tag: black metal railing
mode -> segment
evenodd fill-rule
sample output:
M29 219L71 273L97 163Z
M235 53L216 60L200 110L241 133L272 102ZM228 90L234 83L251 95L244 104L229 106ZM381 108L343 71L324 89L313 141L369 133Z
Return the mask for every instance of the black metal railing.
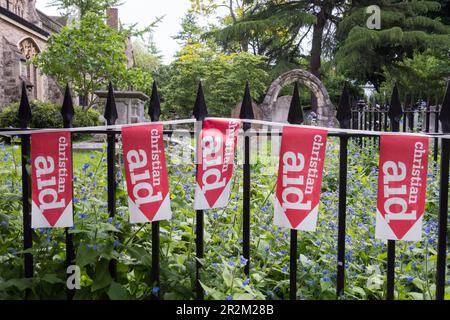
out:
M434 110L422 110L421 123L427 133L436 140L434 153L437 161L439 142L441 140L438 244L436 282L436 300L444 300L446 263L449 173L450 141L443 133L450 133L450 83L447 88L441 108ZM338 108L337 117L341 128L348 129L383 131L401 131L401 119L406 119L417 111L403 112L396 86L388 109L376 109L370 106L362 108L352 108L346 85L342 93ZM340 146L339 165L339 191L336 294L339 299L344 292L346 275L345 247L347 204L347 185L348 141L353 139L364 145L374 138L379 138L379 133L349 132L330 132L329 137L338 137ZM251 273L250 231L251 219L251 190L250 135L260 133L249 130L252 125L244 119L254 119L249 87L247 82L240 114L245 134L244 147L243 182L243 209L242 248L243 256L247 261L244 271L247 276ZM31 179L27 169L30 156L30 135L36 130L28 129L31 119L31 111L26 92L26 88L23 84L19 113L20 124L24 132L21 136L22 168L23 240L24 251L32 247L31 210ZM116 210L115 189L116 136L120 135L120 129L89 129L77 131L86 134L93 133L107 135L107 159L108 211L110 217L114 217ZM200 282L201 278L202 260L204 256L204 211L199 209L196 213L196 284L195 288L197 299L204 300L204 292ZM150 277L152 284L160 287L160 253L159 222L152 222L152 266L150 272ZM290 245L290 299L295 300L297 296L297 263L298 255L296 230L292 230ZM387 278L386 299L394 299L395 277L395 241L388 241ZM287 122L293 124L303 124L303 114L296 84ZM113 87L110 83L104 116L108 125L114 125L117 118ZM200 124L207 116L207 108L200 83L198 90L193 115ZM71 127L74 114L69 88L67 86L64 102L61 110L66 128ZM156 84L154 83L150 104L149 113L152 121L158 121L161 113ZM66 228L66 265L72 264L75 258L72 236ZM24 254L24 277L33 278L33 256L29 251ZM109 271L113 279L117 278L116 262L111 259ZM434 114L435 132L430 132L430 116ZM418 128L419 122L409 120L408 128ZM5 135L18 129L0 129L0 134ZM67 299L73 299L75 291L67 289ZM152 299L159 299L159 293L152 293ZM439 133L439 118L442 125L442 133ZM406 120L402 129L406 131ZM168 130L164 132L170 135L172 131Z

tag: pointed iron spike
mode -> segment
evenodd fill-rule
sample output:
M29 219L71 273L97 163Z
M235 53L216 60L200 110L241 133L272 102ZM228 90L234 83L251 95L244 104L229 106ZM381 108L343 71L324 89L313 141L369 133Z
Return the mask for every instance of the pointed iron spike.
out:
M350 96L348 90L347 83L345 83L344 86L339 102L338 108L337 112L336 117L339 122L341 128L346 129L350 128L351 113Z
M441 109L439 120L441 121L443 134L444 133L450 133L450 79L447 83L446 91L445 94Z
M18 111L18 115L21 128L27 128L30 124L32 119L32 115L31 108L29 103L25 81L22 82L22 87L21 98L19 107Z
M243 101L241 107L239 119L254 119L253 106L252 98L251 97L249 85L248 80L246 83ZM244 123L243 126L243 130L246 131L251 128L251 124L249 123Z
M154 81L152 86L152 90L149 108L149 113L152 122L156 122L159 121L161 112L160 102L156 81Z
M304 117L303 110L301 104L298 86L298 82L295 82L293 94L290 106L288 117L288 123L293 124L302 124L304 121Z
M240 112L240 119L254 119L254 115L252 105L253 104L250 92L249 84L250 83L246 82L245 90L242 104Z
M107 125L114 125L118 117L114 94L114 90L111 81L109 84L108 91L107 100L105 108L104 117L107 121Z
M72 97L70 88L68 84L66 86L64 98L61 110L61 112L63 119L63 124L65 128L69 128L72 126L72 122L75 112L74 110Z
M392 131L396 132L399 131L400 127L400 121L403 114L397 83L396 83L394 87L392 95L388 112L388 115L391 121L392 127Z
M402 115L403 113L399 92L397 84L395 84L391 97L388 115L389 115L390 118L398 117Z
M196 99L194 106L193 113L194 116L197 121L202 121L207 117L208 113L207 106L205 100L201 81L200 80L198 87L198 89Z

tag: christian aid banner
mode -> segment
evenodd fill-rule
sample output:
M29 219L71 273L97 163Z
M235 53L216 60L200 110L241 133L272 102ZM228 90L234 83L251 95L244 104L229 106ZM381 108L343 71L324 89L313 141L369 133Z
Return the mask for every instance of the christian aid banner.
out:
M164 149L163 132L163 124L147 124L145 125L122 127L122 138L124 157L124 163L127 186L129 211L130 211L130 223L143 223L164 220L170 220L172 216L168 183L168 179Z
M194 210L200 210L226 207L230 196L231 180L233 172L235 152L238 132L241 123L237 120L208 119L203 122L203 127L199 136L197 164L197 169Z
M70 132L51 132L49 133L36 133L31 135L31 157L32 179L32 228L73 227L72 186L72 170L71 137Z
M324 163L325 158L327 137L328 132L323 130L286 126L283 130L280 153L279 166L275 203L274 218L275 225L292 229L307 231L315 231L316 229Z
M428 145L429 141L427 137L396 135L381 135L377 209L376 220L376 239L392 240L421 241L422 220L424 212L426 191L428 160Z

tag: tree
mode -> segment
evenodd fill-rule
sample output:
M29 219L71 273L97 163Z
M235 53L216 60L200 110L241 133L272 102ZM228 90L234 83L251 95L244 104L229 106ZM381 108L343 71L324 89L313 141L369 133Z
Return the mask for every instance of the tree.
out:
M420 95L422 98L427 96L431 98L438 97L440 98L444 93L446 81L450 74L450 65L448 55L444 54L438 56L428 50L423 53L417 53L411 58L407 58L389 68L385 68L384 73L386 80L381 87L381 91L391 90L396 82L400 91L406 94L414 95L417 99Z
M426 16L440 11L440 6L438 2L432 1L384 1L360 1L351 8L339 25L337 33L339 44L335 59L339 70L347 76L363 82L370 81L378 90L386 78L384 71L397 67L405 59L412 59L415 53L422 53L430 49L437 54L448 53L448 46L450 42L450 29L437 18ZM366 7L370 4L379 6L381 10L381 30L366 28L366 22L369 16L366 12Z
M250 81L252 96L257 99L264 94L268 83L267 73L264 69L265 65L264 58L247 53L233 54L226 54L210 48L203 44L198 43L187 45L180 50L175 61L170 66L162 86L162 106L164 110L163 114L170 118L172 113L175 117L191 117L198 81L202 82L210 116L229 116L232 107L241 100L246 81Z
M256 4L261 1L257 0L190 0L192 4L192 11L198 14L203 14L207 16L211 16L213 14L217 14L219 8L225 8L228 14L222 21L224 25L234 25L240 20L244 19L247 15L254 10ZM251 39L250 35L244 34L240 34L239 38L233 40L237 40L240 51L244 52L248 52L250 44ZM231 43L227 43L228 45Z
M244 1L248 5L253 4L252 9L241 19L217 32L217 38L223 41L249 37L254 38L258 48L258 54L268 55L270 63L290 64L300 56L301 48L305 39L311 38L311 48L309 56L309 71L320 79L321 75L321 61L324 50L324 44L333 45L333 38L336 24L347 6L347 2L343 0L326 0L304 1L270 0L272 1ZM317 103L312 95L312 108L316 109ZM324 52L332 52L329 48Z
M59 33L52 34L49 39L47 49L37 56L33 62L46 74L54 77L63 86L67 83L71 83L74 92L81 97L84 97L86 110L96 103L93 92L97 90L104 89L110 80L117 88L140 87L151 86L151 79L150 75L138 68L127 69L127 59L125 52L127 40L130 35L129 30L123 29L117 30L106 25L102 16L89 11L82 19L64 27Z
M56 7L60 11L64 11L67 15L71 15L75 14L79 16L79 18L83 18L86 14L90 12L101 13L105 13L107 9L119 5L121 0L53 0L49 5Z
M187 44L197 43L201 42L201 37L205 30L198 24L197 19L194 13L190 12L186 14L181 23L181 30L174 38L179 45L183 46Z
M146 41L137 40L133 42L133 53L135 61L136 66L144 71L154 75L158 72L162 65L162 57L154 42L152 33L149 33L148 37Z

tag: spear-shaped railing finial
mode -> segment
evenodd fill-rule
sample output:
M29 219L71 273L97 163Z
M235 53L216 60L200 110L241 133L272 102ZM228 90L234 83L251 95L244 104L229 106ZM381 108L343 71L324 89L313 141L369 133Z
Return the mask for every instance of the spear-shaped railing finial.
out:
M339 102L337 113L336 117L339 122L341 128L345 129L349 129L350 127L351 114L350 95L349 95L347 83L345 83L341 95Z
M27 93L27 90L26 85L24 80L22 83L22 90L20 103L18 111L18 115L21 129L22 128L26 128L30 125L32 118L32 114Z
M198 87L197 95L196 100L194 105L193 114L196 120L198 121L202 121L206 118L208 114L207 107L205 100L202 85L200 80Z
M295 82L293 94L292 98L288 115L288 123L293 124L302 124L304 121L304 117L303 110L301 104L298 86L298 82Z
M160 101L157 86L156 81L154 81L152 87L152 91L150 101L149 110L149 114L152 122L156 122L159 121L161 113Z
M114 96L114 91L111 81L109 84L108 91L107 100L105 108L104 117L107 121L107 125L114 125L117 119L118 119L118 115Z
M388 115L390 119L391 123L391 128L393 132L397 132L400 131L400 121L403 114L398 88L397 84L395 84L391 98L390 107L389 105Z
M446 93L445 94L441 109L439 120L441 121L442 129L443 133L450 133L450 79L447 83Z
M72 127L72 123L75 112L74 110L72 97L70 88L68 84L66 86L64 98L61 110L61 112L63 119L63 124L65 128L69 128Z
M239 119L254 119L253 106L252 98L251 98L249 85L248 80L246 83L243 101L241 107ZM251 126L251 124L249 123L244 123L243 126L244 131L248 130Z

